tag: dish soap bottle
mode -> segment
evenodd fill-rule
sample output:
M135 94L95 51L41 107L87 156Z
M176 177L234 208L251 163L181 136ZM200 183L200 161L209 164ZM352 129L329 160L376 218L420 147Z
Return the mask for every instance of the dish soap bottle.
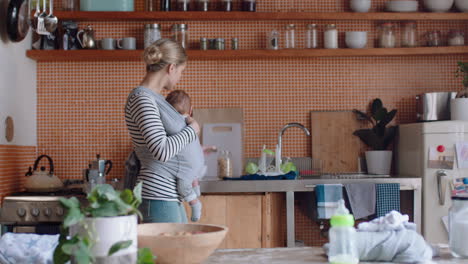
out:
M347 209L344 204L344 200L342 198L339 202L339 205L335 213L330 220L331 227L329 231L330 249L329 247L328 259L329 263L334 264L355 264L359 263L359 260L356 245L356 231L354 227L354 218Z

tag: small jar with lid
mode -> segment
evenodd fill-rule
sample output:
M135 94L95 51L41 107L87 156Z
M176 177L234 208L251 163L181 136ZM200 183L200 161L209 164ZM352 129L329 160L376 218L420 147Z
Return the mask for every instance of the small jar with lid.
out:
M416 47L418 46L417 39L417 26L415 22L414 21L410 21L402 24L401 33L401 46L404 47Z
M328 24L330 25L326 25L324 33L324 48L329 49L337 49L338 47L338 31L335 24Z
M210 0L197 0L197 11L209 11L210 7Z
M288 49L293 49L296 47L295 42L295 25L293 24L287 24L285 28L285 48Z
M280 37L279 32L275 29L272 30L272 31L268 33L267 40L267 49L276 50L280 49L279 48L279 43Z
M306 32L305 41L305 47L309 49L314 48L318 48L318 33L316 24L309 24L305 27L307 28Z
M233 167L231 155L230 151L221 151L217 161L218 165L218 176L220 179L224 179L226 177L233 177Z
M241 11L254 12L256 11L256 0L241 0Z
M465 37L463 31L459 30L450 30L448 36L448 45L451 46L464 46L465 42Z
M145 25L144 38L144 48L146 48L156 41L160 39L161 38L160 25L158 24L147 24Z
M379 26L378 41L380 49L381 48L395 48L396 46L397 41L395 31L395 25L392 23L387 22L389 23L384 23Z
M190 9L190 4L191 0L176 0L176 10L179 11L189 11Z
M188 26L185 24L176 24L172 25L172 39L181 45L184 49L188 49L189 48L188 33Z
M233 0L218 0L218 11L222 11L229 12L233 11Z
M425 36L426 38L426 42L427 46L431 47L435 47L442 46L441 32L438 30L434 30L426 32Z

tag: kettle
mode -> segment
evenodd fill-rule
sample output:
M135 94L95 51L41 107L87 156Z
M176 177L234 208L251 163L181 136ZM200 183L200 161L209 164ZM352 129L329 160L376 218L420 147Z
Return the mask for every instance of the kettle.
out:
M96 42L94 35L94 31L91 26L88 25L85 29L80 30L77 34L77 39L81 46L85 49L94 49L97 47Z
M25 187L27 191L34 192L51 192L59 190L63 188L63 183L58 177L54 175L54 167L52 159L46 155L40 155L35 161L33 169L30 166L28 172L24 175L28 177L25 182ZM47 172L45 167L40 167L40 171L37 170L39 162L44 157L48 159L49 163L49 171Z

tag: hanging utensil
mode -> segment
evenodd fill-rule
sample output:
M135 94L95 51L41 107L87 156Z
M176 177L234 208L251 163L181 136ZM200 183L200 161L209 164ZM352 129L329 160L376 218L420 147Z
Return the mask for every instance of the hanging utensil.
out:
M46 18L45 16L45 26L46 30L50 33L52 33L56 30L58 22L58 18L57 17L53 15L53 0L49 0L49 14Z
M39 0L36 0L36 5L35 12L32 19L30 24L32 29L35 31L37 30L38 18L41 12L40 11L40 5ZM29 0L31 1L33 0Z
M46 30L45 25L45 18L47 17L46 6L46 0L43 0L43 7L42 12L38 17L37 31L36 29L37 34L44 35L49 35L50 33ZM36 0L39 1L41 0Z
M18 42L24 39L29 31L29 27L28 20L30 12L28 12L29 8L27 5L29 4L27 0L11 0L9 3L7 13L7 23L6 21L7 32L9 39L14 42Z

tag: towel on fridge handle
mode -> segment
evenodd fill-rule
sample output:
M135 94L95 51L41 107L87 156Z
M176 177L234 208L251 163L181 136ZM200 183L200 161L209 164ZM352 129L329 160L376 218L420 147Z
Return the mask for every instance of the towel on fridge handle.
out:
M314 189L317 203L317 219L330 219L335 212L338 206L338 201L343 199L342 190L343 184L317 184Z
M384 183L382 184L376 184L376 217L380 217L384 216L392 211L400 211L400 183Z

